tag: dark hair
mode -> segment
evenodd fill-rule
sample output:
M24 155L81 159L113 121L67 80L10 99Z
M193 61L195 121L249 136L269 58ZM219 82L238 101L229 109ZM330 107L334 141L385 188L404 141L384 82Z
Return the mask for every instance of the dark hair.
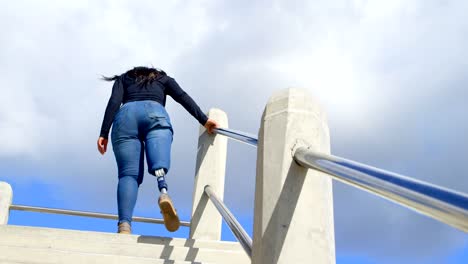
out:
M137 83L148 83L153 81L157 79L162 76L166 76L167 74L162 70L151 67L148 67L141 66L137 67L134 67L133 69L126 72L125 75L136 80ZM113 81L117 80L120 76L119 75L115 75L111 77L102 76L102 80L107 81Z

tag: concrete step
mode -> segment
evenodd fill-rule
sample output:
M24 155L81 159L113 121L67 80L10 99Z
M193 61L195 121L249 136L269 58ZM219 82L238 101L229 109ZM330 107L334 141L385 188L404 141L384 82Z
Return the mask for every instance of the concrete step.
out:
M2 255L4 250L12 249L19 252L26 248L31 250L39 255L48 250L55 256L59 258L63 252L72 252L76 254L83 254L82 258L92 256L104 256L111 261L116 261L120 258L126 259L119 263L132 263L130 258L147 258L152 260L161 259L168 261L179 261L220 263L250 263L250 260L239 244L234 242L209 241L134 235L121 235L109 233L56 229L5 225L0 227L0 260L3 260ZM5 259L5 261L18 261L18 259Z
M126 264L203 264L209 264L206 262L175 261L160 259L126 256L87 253L62 250L39 248L8 246L0 246L0 263L5 264L3 263L46 264Z
M244 252L242 246L237 242L204 240L196 239L198 240L188 239L153 236L137 235L120 235L113 233L98 232L63 229L25 226L5 225L0 225L0 234L2 235L15 234L19 236L29 236L52 237L65 237L71 240L90 240L98 242L113 242L121 244L133 244L137 243L146 244L154 244L176 246L188 246L198 248L216 249L223 250L240 251Z

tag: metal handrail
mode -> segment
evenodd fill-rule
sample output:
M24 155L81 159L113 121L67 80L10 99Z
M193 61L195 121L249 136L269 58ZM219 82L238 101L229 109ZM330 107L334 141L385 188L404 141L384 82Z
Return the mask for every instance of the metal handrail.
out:
M108 219L119 220L117 215L102 213L79 211L60 209L40 207L27 206L21 205L11 205L9 210L27 211L34 212L47 213L58 214L78 216L90 217L97 218ZM131 221L135 222L153 223L157 224L164 224L164 220L160 219L141 217L133 217ZM188 227L190 226L190 222L185 221L181 221L180 225Z
M225 128L218 128L214 129L215 133L223 135L235 140L254 146L257 146L258 138L253 135L251 135L247 133L234 130Z
M236 219L230 211L220 199L218 198L209 185L206 185L204 189L205 192L218 210L230 228L232 232L238 240L250 258L252 257L252 240L245 230L243 229L241 225Z
M307 147L298 147L294 153L294 158L296 162L302 166L324 172L330 175L335 179L345 183L383 197L392 201L398 203L418 212L436 219L461 230L468 233L468 196L464 194L407 177L359 163L334 156L317 153L311 150Z
M394 173L383 170L359 163L334 156L317 153L306 147L301 147L296 149L294 156L295 161L302 166L324 172L330 175L334 179L383 197L387 199L405 206L411 209L462 230L468 233L468 196L465 194L437 186ZM257 147L258 139L245 133L227 129L217 128L215 132Z

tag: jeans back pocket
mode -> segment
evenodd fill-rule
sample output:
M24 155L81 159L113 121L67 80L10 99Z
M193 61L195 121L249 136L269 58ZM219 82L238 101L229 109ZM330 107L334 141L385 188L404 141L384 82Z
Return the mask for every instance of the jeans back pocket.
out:
M154 102L156 103L148 103L145 105L145 109L147 116L150 120L152 129L153 128L168 128L172 130L172 126L168 115L166 111L163 106L158 103Z

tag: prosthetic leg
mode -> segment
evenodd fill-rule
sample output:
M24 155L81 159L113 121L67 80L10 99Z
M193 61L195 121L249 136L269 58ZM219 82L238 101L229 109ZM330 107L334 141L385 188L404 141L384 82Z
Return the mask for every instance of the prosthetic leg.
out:
M180 221L172 201L167 192L168 187L165 180L165 173L164 169L159 169L155 171L155 175L157 178L159 191L161 192L158 202L159 206L161 210L166 228L169 232L174 232L178 229L180 225Z

